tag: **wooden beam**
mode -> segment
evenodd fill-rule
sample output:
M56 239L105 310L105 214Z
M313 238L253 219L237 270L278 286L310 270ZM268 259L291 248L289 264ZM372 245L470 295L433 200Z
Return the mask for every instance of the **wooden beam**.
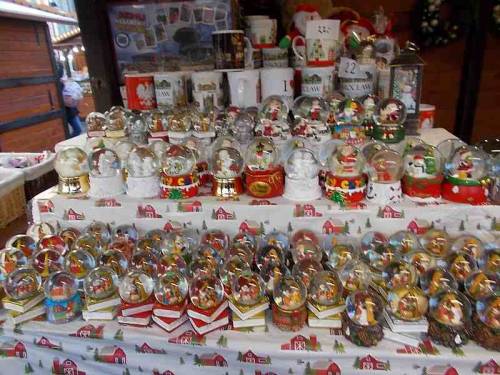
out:
M121 105L122 103L116 69L114 54L114 50L110 36L109 24L107 12L106 1L100 0L75 0L75 5L80 25L82 41L85 48L88 67L91 85L95 101L96 110L102 112L107 110L114 105Z

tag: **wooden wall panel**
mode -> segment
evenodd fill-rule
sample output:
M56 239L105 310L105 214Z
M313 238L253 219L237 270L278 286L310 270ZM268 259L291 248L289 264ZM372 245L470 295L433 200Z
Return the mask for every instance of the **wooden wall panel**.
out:
M54 145L59 142L64 140L65 136L63 119L58 119L60 118L13 130L0 134L0 150L3 152L38 152L46 150L53 150Z

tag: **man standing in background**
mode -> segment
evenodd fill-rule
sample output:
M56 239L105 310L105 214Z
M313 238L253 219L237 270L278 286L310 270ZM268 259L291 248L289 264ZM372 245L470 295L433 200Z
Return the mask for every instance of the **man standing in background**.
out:
M58 65L58 73L62 88L62 93L66 114L67 119L69 124L71 128L71 137L74 137L80 135L82 131L82 127L79 116L78 103L83 98L82 89L78 83L70 79L64 77L64 68L63 64L59 62Z

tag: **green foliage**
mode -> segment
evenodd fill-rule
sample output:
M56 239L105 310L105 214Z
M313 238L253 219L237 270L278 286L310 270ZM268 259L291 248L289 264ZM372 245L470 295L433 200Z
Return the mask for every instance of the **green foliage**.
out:
M201 362L199 356L196 354L195 353L193 360L195 365L201 366Z
M123 331L122 329L118 329L114 336L115 341L116 340L123 341Z
M169 193L168 199L175 199L175 200L179 199L183 199L183 195L181 190L177 189L171 189Z
M29 362L25 364L24 373L26 374L33 373L34 371L30 363Z

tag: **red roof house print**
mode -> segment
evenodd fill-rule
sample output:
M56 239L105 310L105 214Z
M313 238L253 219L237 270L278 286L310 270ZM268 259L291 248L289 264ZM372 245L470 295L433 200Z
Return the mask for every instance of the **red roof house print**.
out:
M482 374L500 374L500 367L496 362L496 361L492 359L486 363L479 366L479 373Z
M459 372L453 367L449 365L435 365L431 367L427 369L426 368L425 374L428 375L459 375Z
M311 373L314 375L341 375L341 371L339 366L334 362L330 361L317 361L311 365Z
M318 212L313 204L306 204L302 205L300 204L296 204L295 207L294 212L294 216L297 217L321 217L322 213Z
M182 229L182 224L176 221L170 221L170 220L164 225L163 230L167 232L172 232L177 231Z
M405 345L401 348L399 348L395 351L399 354L419 354L434 355L439 354L439 350L433 345L430 339L425 339L417 346Z
M231 213L225 210L223 207L219 207L218 209L212 212L212 218L216 220L233 220L236 218L234 213Z
M202 212L202 203L199 201L195 201L191 202L179 202L178 207L178 211L181 212Z
M151 347L150 345L145 342L141 345L142 346L136 345L136 352L140 353L155 354L166 354L166 351L163 349L159 349Z
M27 353L26 348L23 342L16 340L11 341L5 342L0 345L0 356L11 357L25 358L27 357Z
M40 200L36 203L38 204L38 208L40 213L52 213L54 209L54 205L52 201L50 200Z
M254 221L253 221L246 220L241 223L239 227L239 231L242 233L248 233L254 235L258 235L259 233L260 226Z
M66 220L84 220L85 218L85 216L84 215L77 212L73 209L68 209L70 210L66 211L64 216Z
M172 371L168 370L166 370L163 372L158 371L160 370L154 369L152 373L152 375L175 375Z
M53 343L48 339L46 337L42 336L38 341L35 339L35 345L45 348L50 349L58 350L62 350L62 347L59 345Z
M384 371L388 370L388 363L377 360L377 359L370 355L368 355L360 359L359 364L359 369L364 370L380 370Z
M66 359L62 362L60 362L58 358L54 358L52 368L52 373L56 375L85 375L86 373L82 371L79 370L77 364L73 361L69 359Z
M137 208L137 218L162 218L162 214L161 216L152 205L148 205L142 206L144 205L139 205Z
M203 366L227 367L228 366L227 362L223 356L217 353L207 353L202 355L198 358L200 359L200 364Z
M200 346L205 344L205 337L201 335L199 335L195 332L193 330L189 330L184 332L180 335L176 337L172 338L171 338L167 341L170 343L188 345L200 345Z
M391 207L386 205L385 207L379 210L378 217L385 218L403 218L403 213Z
M420 235L425 233L430 227L430 226L426 220L423 220L415 219L411 221L410 222L407 227L407 230L414 233L415 234Z
M114 198L102 198L104 199L100 199L96 200L95 205L97 207L121 207L121 203L119 202Z
M268 357L258 356L250 350L248 350L248 351L242 354L240 362L241 361L242 362L260 364L271 364L270 357Z
M98 352L97 357L97 361L102 362L109 363L122 364L126 364L126 355L124 351L119 346L113 345L115 346L108 346L104 347Z
M336 234L343 233L344 231L345 225L340 220L334 219L328 219L330 220L326 220L324 224L323 223L322 232L325 234Z
M301 335L297 335L290 340L290 342L281 345L281 350L289 350L300 351L304 350L311 351L317 351L319 348L319 343L317 339L316 335L310 335L309 339Z
M91 324L90 324L83 326L76 331L68 336L85 338L102 339L103 337L103 333L104 325L95 326Z

